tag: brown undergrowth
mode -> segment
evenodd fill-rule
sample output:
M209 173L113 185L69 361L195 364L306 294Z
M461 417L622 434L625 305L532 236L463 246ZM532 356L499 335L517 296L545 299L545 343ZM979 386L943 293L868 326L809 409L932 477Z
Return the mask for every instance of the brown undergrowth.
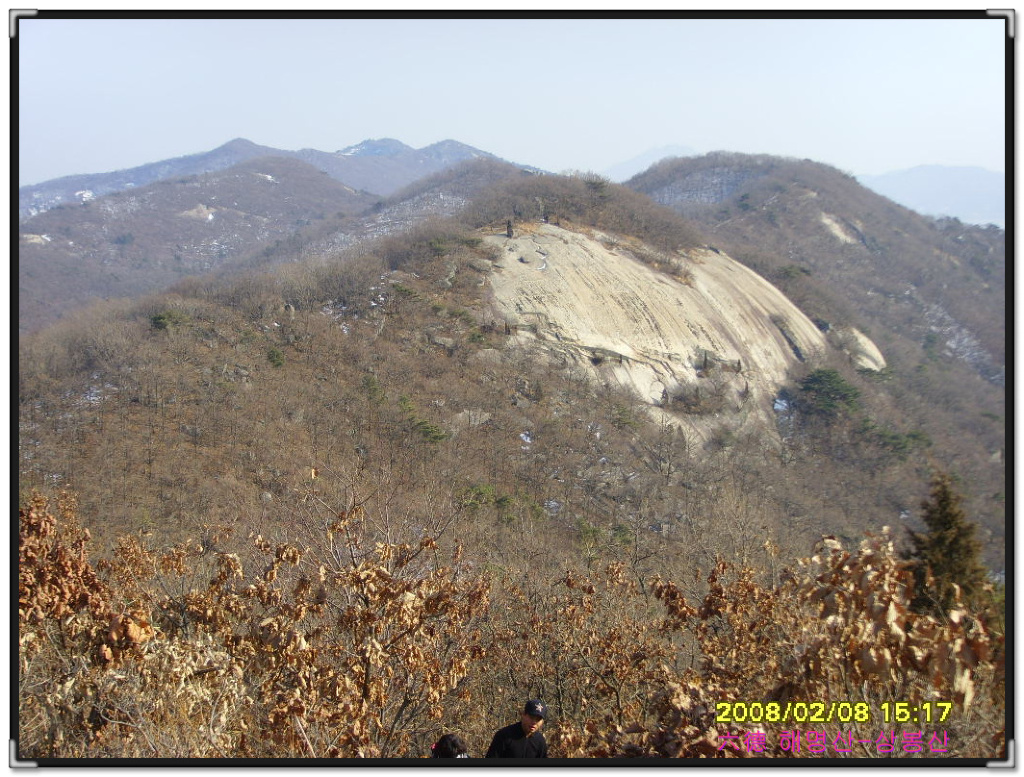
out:
M20 511L19 594L19 758L420 757L440 732L458 730L467 738L472 755L481 755L491 734L527 695L541 695L555 712L546 730L554 757L815 757L780 748L786 730L816 728L830 742L845 733L911 732L922 726L881 718L897 704L953 703L944 723L950 757L997 758L1004 751L1004 670L983 620L958 604L942 620L910 610L912 575L885 531L850 551L830 537L772 586L760 583L758 570L720 562L690 582L638 578L621 562L585 574L571 569L554 582L484 572L464 558L459 544L426 534L415 543L375 538L363 506L308 505L302 519L308 540L301 545L250 535L245 553L218 552L216 542L186 542L168 549L151 548L138 536L122 538L113 558L92 564L71 496L62 494L54 507L38 493ZM871 719L799 724L779 719L786 704L845 701L871 712ZM723 703L758 702L760 721L715 722ZM848 755L878 757L874 744L859 744ZM759 751L735 745L753 735L764 744Z

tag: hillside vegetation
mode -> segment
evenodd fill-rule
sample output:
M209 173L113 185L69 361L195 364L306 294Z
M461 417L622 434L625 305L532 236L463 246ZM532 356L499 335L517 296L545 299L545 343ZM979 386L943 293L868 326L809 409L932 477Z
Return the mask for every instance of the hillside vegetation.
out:
M956 464L946 457L943 467L956 470L973 492L971 510L999 543L1004 523L1005 443L1005 232L995 227L973 227L952 219L934 220L920 216L860 186L853 178L818 162L720 152L695 158L666 160L634 178L627 184L699 224L707 240L773 282L825 330L848 324L866 333L880 348L889 367L881 376L892 422L919 429L927 435L934 457L955 452Z
M819 292L815 312L825 320L855 316L868 322L873 320L922 344L929 333L938 334L935 349L969 365L990 382L1001 385L1005 359L1005 232L995 226L973 227L952 219L935 220L923 217L861 186L851 177L820 163L765 156L720 153L694 158L667 160L632 178L628 185L695 221L709 239L809 304L813 291Z
M217 173L179 177L83 202L58 206L22 223L19 238L19 328L23 333L48 325L71 311L100 299L128 298L162 290L184 278L267 263L284 250L293 261L303 244L335 234L355 231L358 216L378 201L378 197L355 191L300 161L262 156Z
M299 257L268 272L183 280L171 292L91 307L19 342L19 455L21 496L19 753L21 757L417 757L445 729L465 733L475 756L529 695L543 697L557 713L548 730L554 756L729 757L723 735L757 727L714 721L719 701L845 701L870 704L875 738L883 702L950 701L949 755L994 759L1004 746L999 592L988 583L936 613L912 607L916 581L900 519L920 529L919 509L936 474L952 471L989 569L1002 569L1001 513L991 507L999 473L975 480L977 457L990 464L977 435L946 449L942 415L907 412L921 401L896 379L859 373L847 359L828 357L798 365L780 392L776 423L700 439L674 423L652 421L643 398L516 348L496 309L483 267L498 258L489 236L541 223L626 236L652 257L707 245L702 229L642 195L590 175L559 177L516 173L469 196L452 219L435 218L341 251ZM784 721L765 719L767 756L789 756L778 745ZM691 401L676 412L713 415L723 409ZM873 740L850 755L882 755ZM822 534L833 535L801 564ZM851 729L831 722L829 737Z

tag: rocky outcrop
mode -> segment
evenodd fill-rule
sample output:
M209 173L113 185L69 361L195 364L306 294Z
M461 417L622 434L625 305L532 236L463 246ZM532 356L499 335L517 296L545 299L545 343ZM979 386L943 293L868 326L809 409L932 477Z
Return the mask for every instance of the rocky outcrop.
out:
M573 232L546 223L518 230L514 238L494 234L486 238L503 252L489 277L499 315L516 327L515 344L542 352L546 358L588 370L596 380L625 386L648 402L656 415L664 415L706 437L723 424L741 425L756 419L771 424L773 400L793 365L824 352L829 347L824 334L773 285L723 253L707 249L692 250L678 258L687 272L669 276L639 261L626 248L629 238Z
M683 178L673 181L649 195L657 202L670 206L677 206L691 203L714 204L725 201L744 183L759 174L757 171L737 169L733 167L716 167L697 171Z
M861 369L880 372L886 368L886 360L876 344L861 331L853 327L847 327L836 330L830 336L838 348L847 354L857 369Z

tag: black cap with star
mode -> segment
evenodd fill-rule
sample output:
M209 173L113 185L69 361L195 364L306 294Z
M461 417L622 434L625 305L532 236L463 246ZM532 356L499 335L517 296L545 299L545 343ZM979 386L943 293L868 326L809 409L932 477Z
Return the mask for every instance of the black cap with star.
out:
M547 711L546 705L541 701L537 699L532 699L527 701L524 710L525 713L540 718L545 718Z

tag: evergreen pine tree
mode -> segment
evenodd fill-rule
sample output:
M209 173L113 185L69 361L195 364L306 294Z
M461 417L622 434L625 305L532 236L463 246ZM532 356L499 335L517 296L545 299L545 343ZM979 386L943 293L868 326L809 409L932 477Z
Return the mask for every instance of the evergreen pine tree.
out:
M930 497L921 503L922 515L927 531L918 533L908 529L913 548L909 555L914 567L915 581L914 609L922 612L930 611L940 616L945 615L955 603L954 584L960 587L963 603L978 603L986 578L986 570L980 560L981 544L975 537L976 525L968 521L961 505L962 496L954 490L952 479L948 474L939 473L932 480Z

